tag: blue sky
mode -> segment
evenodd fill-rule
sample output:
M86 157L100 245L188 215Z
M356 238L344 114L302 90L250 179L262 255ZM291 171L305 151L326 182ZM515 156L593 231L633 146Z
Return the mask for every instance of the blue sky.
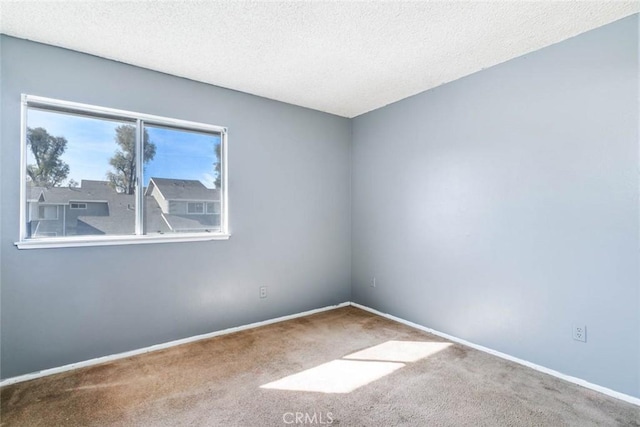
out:
M215 144L219 144L220 140L219 136L151 127L147 127L150 141L156 145L156 154L153 159L144 166L145 186L150 177L190 179L200 180L207 188L214 188L215 174L215 164L217 160L215 153Z
M109 161L119 147L115 141L115 127L125 123L30 109L28 113L28 128L44 127L52 136L64 136L68 141L66 151L61 157L71 168L67 181L73 179L79 183L82 179L105 180L107 172L112 171ZM215 145L220 143L219 136L153 127L147 127L150 141L156 145L156 156L145 165L144 174L145 186L151 177L190 179L199 180L210 189L214 187L215 174L214 165L217 161L215 153ZM27 164L35 163L29 148L27 154Z

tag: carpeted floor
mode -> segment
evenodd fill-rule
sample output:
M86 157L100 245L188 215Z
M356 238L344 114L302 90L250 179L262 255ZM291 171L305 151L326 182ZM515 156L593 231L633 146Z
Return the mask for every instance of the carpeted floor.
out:
M4 387L1 391L1 426L280 426L303 425L376 426L640 426L640 408L504 360L442 339L351 307L346 307L298 319L184 345L169 349Z

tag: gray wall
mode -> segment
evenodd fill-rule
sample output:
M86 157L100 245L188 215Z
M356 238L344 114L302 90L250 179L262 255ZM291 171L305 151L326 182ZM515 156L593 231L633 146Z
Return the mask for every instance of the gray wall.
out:
M361 116L353 120L352 207L352 300L409 320L640 398L640 324L638 134L638 15L634 16ZM587 324L588 343L572 341L573 323ZM371 276L377 277L377 288L368 286Z
M230 327L347 301L350 297L350 189L350 120L61 49L4 36L1 40L1 206L1 378L8 377ZM18 238L19 212L19 145L20 93L24 93L227 126L229 130L230 211L231 240L225 241L60 249L18 250L12 244ZM268 299L258 299L260 285L269 286Z

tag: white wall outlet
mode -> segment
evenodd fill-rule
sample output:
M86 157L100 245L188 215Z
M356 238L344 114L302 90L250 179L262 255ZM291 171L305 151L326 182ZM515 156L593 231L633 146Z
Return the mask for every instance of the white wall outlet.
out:
M574 325L573 328L573 339L578 341L585 342L586 342L586 326L584 325Z
M267 286L262 286L259 288L259 292L260 298L267 298Z
M376 277L372 277L370 280L370 287L376 288L377 284L376 286Z

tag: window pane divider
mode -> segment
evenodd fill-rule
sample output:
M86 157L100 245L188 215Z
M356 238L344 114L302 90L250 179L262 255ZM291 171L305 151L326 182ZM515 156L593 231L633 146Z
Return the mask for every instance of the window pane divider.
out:
M136 235L144 235L144 185L143 176L144 154L144 123L142 120L138 119L136 123L136 137L135 141L136 149L136 163L135 161L136 172L135 199L136 197L135 222L135 231Z

